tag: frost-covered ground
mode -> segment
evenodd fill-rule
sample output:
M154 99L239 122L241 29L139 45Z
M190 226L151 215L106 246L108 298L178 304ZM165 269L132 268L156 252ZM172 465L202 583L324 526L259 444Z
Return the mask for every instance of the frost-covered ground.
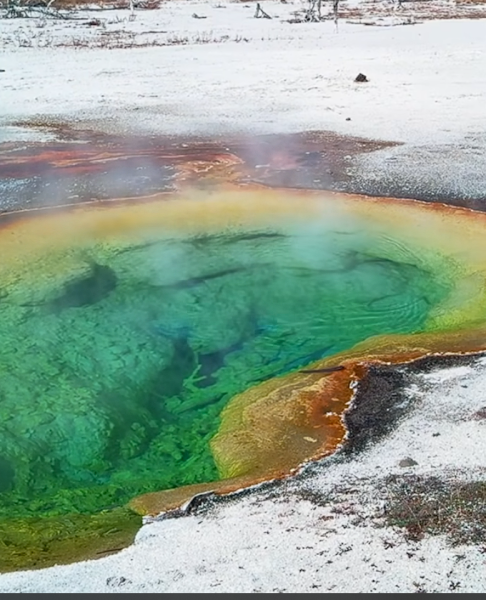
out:
M457 17L477 17L484 6L441 2L403 3L401 8L387 2L349 3L338 22L290 23L307 3L292 1L261 4L273 19L255 19L255 3L177 1L162 3L159 9L143 11L78 11L76 20L14 19L0 21L0 140L26 140L55 135L57 125L119 133L215 135L320 130L400 142L400 146L365 155L350 168L356 191L378 190L419 196L436 191L481 203L486 197L486 97L484 20ZM405 370L406 384L401 397L407 408L388 433L365 447L308 468L296 478L221 502L208 501L183 518L146 523L132 547L101 560L39 571L0 575L0 592L259 592L285 591L390 592L486 592L486 536L471 522L467 506L475 502L476 525L481 525L485 510L484 490L458 491L456 485L485 481L486 365L484 359L465 359L462 364L418 374ZM430 484L430 497L410 494L422 482ZM360 71L370 80L366 83L353 82Z

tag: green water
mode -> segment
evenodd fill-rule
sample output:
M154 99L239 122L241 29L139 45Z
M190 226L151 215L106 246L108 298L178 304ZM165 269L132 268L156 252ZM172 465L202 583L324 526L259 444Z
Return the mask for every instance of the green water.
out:
M293 370L375 334L420 331L431 307L443 298L447 290L433 275L408 261L401 264L372 254L373 239L357 231L329 232L325 234L286 235L269 232L200 237L186 240L160 239L121 249L95 245L79 254L80 275L40 296L31 289L23 294L6 294L0 301L0 519L96 513L120 506L138 494L219 478L207 444L218 428L220 412L231 397L262 380Z

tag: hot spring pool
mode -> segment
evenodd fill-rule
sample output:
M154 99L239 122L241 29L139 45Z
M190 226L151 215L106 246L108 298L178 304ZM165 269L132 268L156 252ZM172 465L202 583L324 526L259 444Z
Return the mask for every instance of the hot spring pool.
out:
M372 336L454 329L461 323L456 314L471 299L460 289L468 268L442 242L444 220L431 211L385 203L381 206L363 199L271 193L220 192L210 196L84 207L62 212L29 213L20 219L5 219L0 234L0 339L0 528L15 547L12 524L34 537L48 523L57 523L70 514L76 523L111 514L139 494L248 474L251 468L229 468L211 444L221 425L221 413L234 397L268 380L296 372L317 361L349 349ZM127 510L120 518L136 530ZM474 291L474 277L467 288Z

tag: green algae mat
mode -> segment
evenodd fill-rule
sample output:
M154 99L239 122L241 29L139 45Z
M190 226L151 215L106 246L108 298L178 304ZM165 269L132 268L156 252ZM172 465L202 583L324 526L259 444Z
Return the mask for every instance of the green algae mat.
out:
M305 197L266 192L242 193L231 192L205 197L154 200L137 204L85 207L59 213L29 214L0 225L0 570L36 567L105 554L131 543L142 519L124 506L136 495L225 478L209 446L219 429L221 412L235 396L267 380L294 372L373 336L458 328L458 313L474 324L480 317L476 307L460 312L480 288L476 265L468 273L463 256L458 258L430 233L444 222L431 211L401 219L394 204L377 205L367 200L313 195ZM390 213L389 222L376 216Z

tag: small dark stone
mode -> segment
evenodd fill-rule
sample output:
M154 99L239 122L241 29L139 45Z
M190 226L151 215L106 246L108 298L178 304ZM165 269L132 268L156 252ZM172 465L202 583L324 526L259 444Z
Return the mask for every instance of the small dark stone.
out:
M414 466L418 464L416 461L409 457L403 458L405 459L400 460L399 465L401 467L409 467Z
M344 120L349 121L351 121L351 119L352 118L348 117Z
M437 437L441 435L439 432L434 433L432 435L433 437Z
M359 73L356 77L354 81L357 82L367 82L369 81L366 76L365 74Z

